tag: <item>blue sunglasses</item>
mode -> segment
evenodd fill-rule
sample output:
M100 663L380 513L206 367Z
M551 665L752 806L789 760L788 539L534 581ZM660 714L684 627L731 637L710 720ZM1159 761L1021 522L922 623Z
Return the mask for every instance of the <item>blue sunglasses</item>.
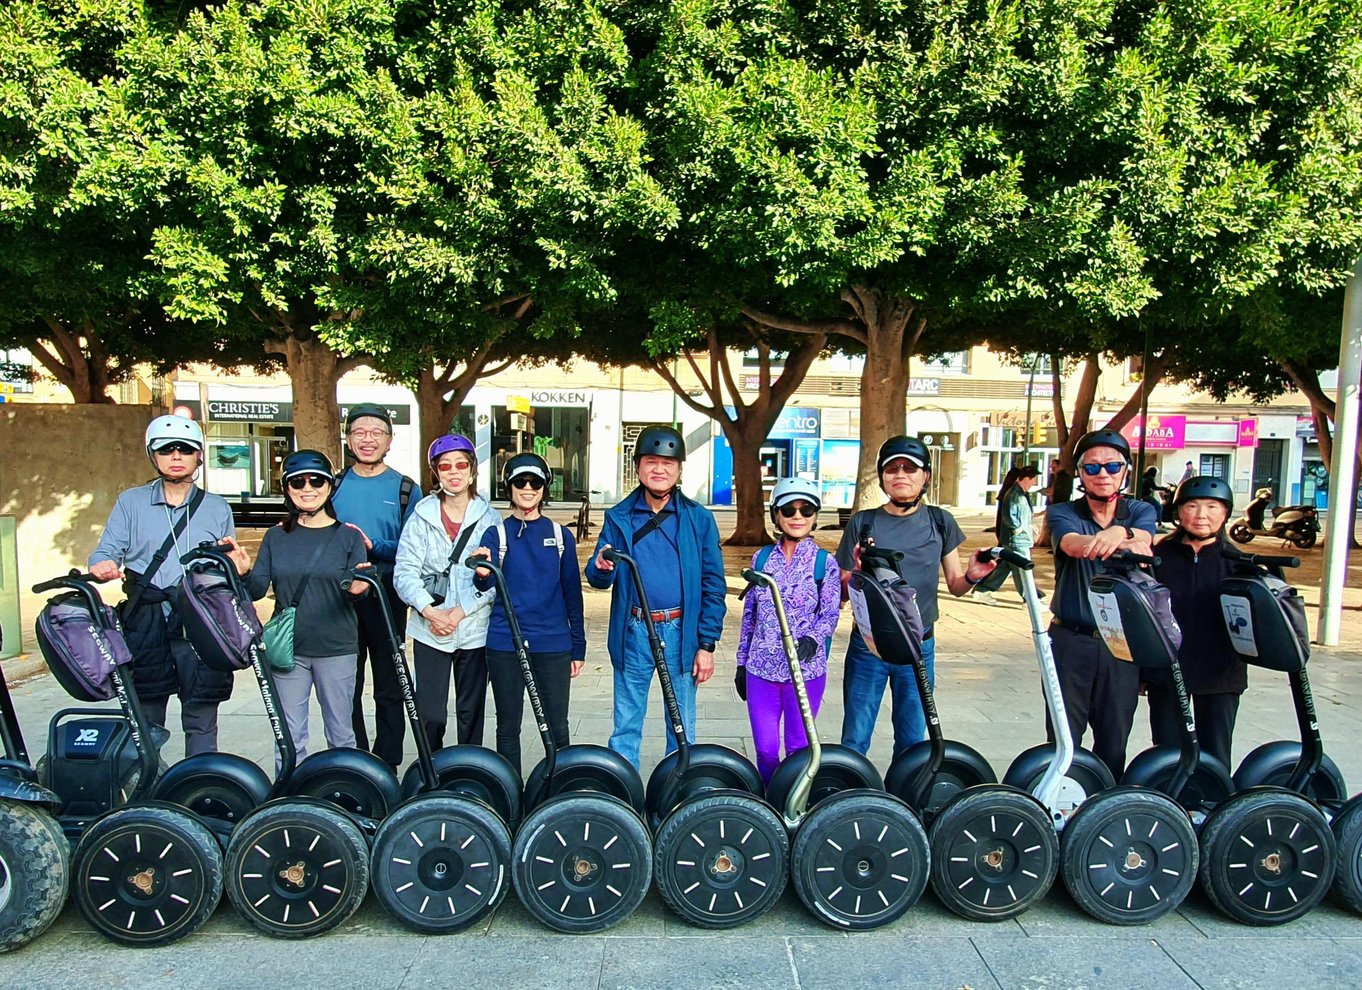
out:
M1094 477L1100 474L1103 469L1109 474L1116 475L1127 466L1124 461L1110 461L1102 463L1085 463L1081 465L1081 469L1084 474L1090 477Z

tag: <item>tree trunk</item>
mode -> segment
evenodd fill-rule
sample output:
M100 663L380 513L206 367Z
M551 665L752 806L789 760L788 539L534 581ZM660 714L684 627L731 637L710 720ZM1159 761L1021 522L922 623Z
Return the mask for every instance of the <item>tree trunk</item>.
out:
M452 418L450 404L445 401L444 396L447 384L436 377L434 367L429 365L421 370L415 390L420 419L421 452L425 453L437 437L448 432Z
M342 465L341 428L336 390L339 378L359 362L358 358L343 358L311 332L301 336L291 333L284 337L267 341L265 350L284 356L293 391L293 414L296 449L313 449L325 453L338 468Z
M728 546L761 546L771 541L766 514L763 484L759 456L761 447L772 424L763 417L746 416L734 421L719 421L732 452L734 475L736 520L734 532L724 541Z
M33 355L55 380L71 393L73 402L77 404L107 404L115 401L108 393L113 377L102 348L90 324L78 330L48 320L49 333L45 339L35 339L29 349ZM45 345L50 342L52 349Z
M917 304L906 297L887 294L877 289L858 286L843 294L865 326L865 358L860 385L860 444L856 498L853 509L857 511L881 505L884 501L877 471L877 460L880 447L889 438L903 433L906 428L906 394L909 382L909 359L925 326L924 318L913 319Z

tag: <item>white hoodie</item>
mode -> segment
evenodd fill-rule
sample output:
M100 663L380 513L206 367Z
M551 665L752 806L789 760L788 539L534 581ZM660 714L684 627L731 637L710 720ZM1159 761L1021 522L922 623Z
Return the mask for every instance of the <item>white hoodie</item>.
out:
M449 564L449 558L455 541L450 540L442 522L439 494L424 496L417 504L400 535L394 566L394 584L399 597L411 607L406 631L413 639L446 652L479 648L485 645L494 591L479 592L474 584L474 572L463 565L462 559ZM441 608L463 607L465 617L451 636L435 636L420 611L434 602L424 585L422 575L432 575L446 570L450 573L449 593ZM472 530L460 556L466 559L481 543L483 533L500 518L488 501L474 496L465 511L460 538L469 526Z

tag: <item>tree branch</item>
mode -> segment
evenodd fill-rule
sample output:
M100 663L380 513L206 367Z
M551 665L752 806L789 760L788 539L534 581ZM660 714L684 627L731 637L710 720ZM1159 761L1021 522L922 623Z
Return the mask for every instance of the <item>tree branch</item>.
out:
M497 312L504 306L517 302L531 298L531 293L527 292L520 292L507 295L495 300L486 303L481 306L481 311L486 312Z
M1135 390L1113 417L1105 424L1107 428L1119 430L1129 423L1138 412L1141 405L1141 392L1146 395L1158 385L1171 363L1171 357L1161 351L1159 354L1152 355L1144 373L1142 388Z
M715 379L716 389L718 385L718 375L722 376L723 381L728 389L735 409L735 420L741 417L741 412L748 407L743 401L733 376L725 353L719 342L717 327L711 327L708 332L708 342L712 375ZM769 347L766 352L766 377L769 381ZM715 371L717 366L717 376Z
M849 337L863 344L868 344L866 331L852 321L838 320L803 321L764 312L746 304L740 304L739 309L742 314L752 320L765 326L790 332L809 334L836 334Z
M665 363L650 357L649 362L655 372L667 382L677 396L691 408L702 415L713 418L719 418L721 411L721 407L708 407L698 402L683 389L677 379L665 365Z

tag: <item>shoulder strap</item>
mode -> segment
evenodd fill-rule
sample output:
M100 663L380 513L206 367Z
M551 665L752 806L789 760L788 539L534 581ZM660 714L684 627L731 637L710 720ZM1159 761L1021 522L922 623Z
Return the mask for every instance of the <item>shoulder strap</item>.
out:
M498 565L503 565L507 552L507 540L504 519L498 516L497 520L493 525L497 532L498 542Z
M473 526L466 519L461 525L459 537L454 543L447 564L446 570L453 566L460 558L463 551L472 535ZM504 552L504 538L502 543ZM498 517L498 526L501 521ZM504 537L504 530L501 535Z
M814 568L814 576L817 600L815 616L820 616L822 608L822 593L829 554L827 550L819 548L816 553Z
M631 547L636 547L638 543L641 539L661 526L663 512L654 512L650 516L640 527L633 532L631 539Z
M931 517L934 530L942 547L941 553L943 557L946 552L945 541L946 543L946 522L944 510L934 504L930 504L926 506Z
M152 559L145 571L138 577L124 607L129 614L135 609L145 590L150 586L155 575L170 553L178 537L184 534L189 522L206 495L204 490L196 486L195 490L188 503L184 514L173 527L171 531Z
M405 517L409 503L415 490L416 484L414 480L403 474L400 484L399 507L399 526Z
M309 560L302 579L298 585L288 607L297 608L301 600L312 575L322 554L331 544L342 527L341 523L335 523L331 528L331 533L328 539L319 544Z
M351 468L347 466L340 472L335 477L332 495L332 499L339 490L344 481L351 474Z
M552 523L555 541L559 559L561 562L565 549L565 541L563 528L557 521L551 521Z
M764 571L767 563L775 547L773 544L764 546L758 550L755 562L755 569L758 571Z

